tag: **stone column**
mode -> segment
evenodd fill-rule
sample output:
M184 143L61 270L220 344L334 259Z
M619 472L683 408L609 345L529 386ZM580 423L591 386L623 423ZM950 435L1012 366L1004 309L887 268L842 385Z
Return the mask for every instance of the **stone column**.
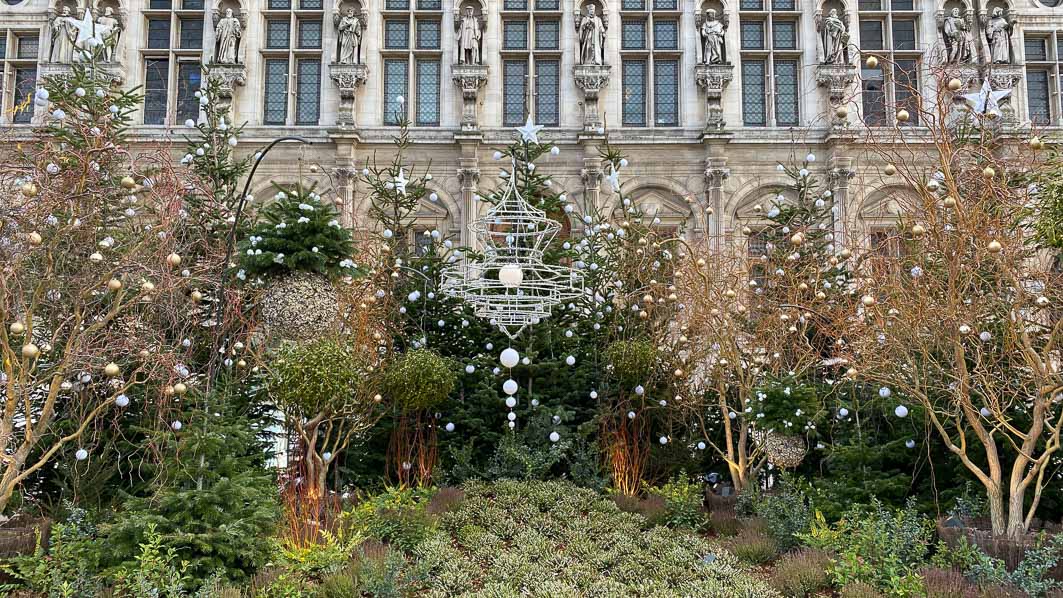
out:
M329 68L329 74L334 84L338 87L341 101L337 116L337 124L341 127L353 127L355 124L356 95L357 89L366 82L368 75L368 66L364 64L352 64L330 63Z
M834 157L830 159L828 177L829 187L832 193L833 206L834 210L832 225L835 240L834 244L837 252L847 243L848 209L849 196L848 196L849 182L856 174L853 168L853 157Z
M475 242L470 232L472 221L477 217L477 207L475 197L477 190L480 173L475 156L471 158L460 158L457 173L461 187L461 204L462 214L460 244L474 248Z
M583 200L584 200L583 210L586 214L594 208L600 208L601 180L602 182L603 174L601 167L601 160L598 156L596 146L589 145L585 145L585 156L589 154L593 157L587 157L583 158L584 166L581 170L581 176L584 186Z
M730 169L726 167L727 157L710 157L705 160L704 181L705 185L706 217L705 235L709 237L709 241L714 250L722 249L723 243L722 235L723 199L723 183L730 175Z
M332 175L336 187L335 192L339 211L341 215L341 223L348 228L352 228L355 223L355 191L358 178L358 170L352 167L341 166L332 169Z

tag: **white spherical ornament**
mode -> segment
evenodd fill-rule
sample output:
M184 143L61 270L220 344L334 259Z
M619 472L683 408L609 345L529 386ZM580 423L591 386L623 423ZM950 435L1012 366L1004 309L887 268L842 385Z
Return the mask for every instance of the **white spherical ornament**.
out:
M116 397L115 402L116 406L123 408L129 405L130 400L126 394L121 394Z
M890 388L886 387L881 387L879 390L879 396L883 398L887 398L891 396L892 392Z
M465 371L467 374L471 374L475 372L475 366L473 365L468 365L465 367Z
M503 384L503 391L508 395L513 395L518 391L519 387L517 382L512 379L507 379Z
M519 353L514 348L507 348L500 353L500 362L504 367L511 368L515 367L518 363L520 359Z
M848 417L849 413L848 409L843 407L838 410L838 414L839 418L843 418Z
M907 407L903 405L899 405L895 408L894 412L897 417L902 418L907 417L909 411Z
M575 365L576 361L575 357L571 355L570 355L568 356L567 356L565 361L567 365L571 366Z
M661 436L659 439L659 443L662 445L664 445L668 443L668 438L665 436Z
M629 419L633 419L636 417L636 413L633 411L629 411L627 414L627 415Z
M916 444L915 440L910 439L905 442L906 447L910 449L911 449L915 448Z
M521 359L521 363L524 365L529 365L531 362L529 357L524 357Z
M697 449L700 450L705 450L707 445L704 441L701 441L697 443Z
M514 396L508 396L505 401L506 406L510 408L511 408L515 407L517 402Z
M517 264L508 264L499 269L499 281L508 289L514 289L519 287L523 281L524 275L522 268Z
M645 391L644 387L641 385L637 385L634 390L635 394L640 396L644 395Z
M959 332L964 335L970 334L971 330L971 329L968 325L964 324L959 327Z
M591 399L597 399L598 397L599 396L597 392L592 390L589 395Z
M500 151L495 151L493 155L493 159L497 161L502 159L503 155Z
M810 153L806 156L805 160L810 163L814 162L816 161L816 157L814 153Z
M981 407L980 412L981 416L987 418L991 416L992 412L986 407Z
M84 449L78 449L75 454L75 459L79 461L85 461L88 457L88 452Z
M455 429L455 424L451 422L448 422L445 426L445 430L448 432L453 432Z
M558 442L560 439L560 435L555 431L556 432L551 432L549 436L549 440L554 443Z
M979 339L983 342L988 342L992 339L992 335L989 331L984 331L979 334Z
M180 421L174 421L171 425L171 426L174 431L178 431L182 429L183 425Z

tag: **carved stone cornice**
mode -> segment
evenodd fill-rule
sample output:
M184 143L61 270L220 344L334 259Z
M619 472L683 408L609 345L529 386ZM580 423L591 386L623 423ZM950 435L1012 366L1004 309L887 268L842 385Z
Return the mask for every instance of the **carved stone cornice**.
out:
M603 175L599 161L595 158L586 158L584 161L584 168L581 169L580 176L586 190L591 191L595 191L600 190L601 183Z
M722 101L723 92L733 79L733 64L696 64L695 69L696 84L703 89L706 95L706 131L721 131L726 124L723 118Z
M475 189L478 183L481 173L480 169L476 167L466 166L457 168L456 172L462 188L465 189Z
M357 89L365 83L368 77L368 65L360 64L329 63L329 76L338 89L341 100L337 121L341 125L353 125L355 121L354 116L356 96Z
M113 61L109 62L100 62L96 63L96 75L98 79L106 81L112 84L119 85L123 84L125 76L123 63L119 61ZM73 72L73 64L53 62L43 62L38 65L37 74L39 80L54 76L70 76Z
M831 158L829 163L828 180L831 189L847 189L849 182L856 174L853 168L853 158L849 157L838 156Z

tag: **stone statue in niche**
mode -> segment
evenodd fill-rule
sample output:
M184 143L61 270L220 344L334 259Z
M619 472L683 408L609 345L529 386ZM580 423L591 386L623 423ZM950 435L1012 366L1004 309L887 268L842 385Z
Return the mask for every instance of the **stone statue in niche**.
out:
M945 16L941 24L946 50L946 61L951 64L965 64L971 62L973 53L972 51L973 43L970 24L965 17L961 15L959 8L953 8L949 15Z
M354 8L349 7L343 16L338 10L333 16L333 21L338 33L337 46L337 63L344 64L361 64L360 47L364 29L362 21L355 13Z
M596 15L596 8L594 4L587 4L587 14L578 16L576 23L579 45L579 65L605 65L604 53L606 26L602 18Z
M710 9L705 12L705 17L699 29L702 45L702 59L704 64L725 64L725 35L727 27L726 23L718 20L716 10Z
M817 27L820 32L820 41L822 48L821 64L829 64L833 65L848 64L848 49L849 35L846 24L839 16L837 9L832 8L826 17L817 17Z
M1011 46L1011 35L1015 21L1009 19L1000 6L993 8L990 18L982 15L983 30L990 53L990 61L995 64L1008 64L1012 63Z
M113 8L109 6L104 9L104 14L97 18L95 23L96 33L99 38L103 40L103 59L107 62L113 62L122 31L122 26L120 22L113 14Z
M475 14L472 6L466 6L460 20L456 23L458 47L459 52L458 59L458 64L482 64L481 45L483 30L480 17Z
M52 19L51 28L51 43L49 59L51 62L68 64L73 62L75 45L77 41L78 33L77 19L72 16L69 6L63 6L61 13Z
M234 16L232 8L226 8L224 17L218 20L215 26L216 46L214 61L219 64L238 64L238 48L240 39L242 35L242 27L240 21Z

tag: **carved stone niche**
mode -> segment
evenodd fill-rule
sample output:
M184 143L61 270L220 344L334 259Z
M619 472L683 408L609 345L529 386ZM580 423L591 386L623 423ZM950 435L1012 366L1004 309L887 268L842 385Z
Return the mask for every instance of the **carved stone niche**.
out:
M368 66L364 64L350 64L330 63L329 68L329 74L330 78L338 88L340 96L340 105L337 117L337 121L340 126L353 126L355 122L356 90L365 83L368 77Z
M935 14L935 19L938 36L938 44L934 51L935 57L940 64L951 66L965 66L978 64L980 53L975 22L975 12L965 0L945 0Z
M453 11L457 53L452 69L452 80L461 91L462 103L462 113L461 126L462 132L471 133L479 131L478 105L479 90L485 86L488 80L489 70L483 59L483 41L487 20L487 6L479 0L455 0ZM470 11L479 32L479 38L475 40L475 44L469 43L469 48L463 47L463 19Z
M833 129L844 128L849 126L848 116L839 109L848 102L850 89L857 76L857 67L852 64L821 64L816 66L816 80L818 86L827 88L832 113L830 121Z
M695 12L695 23L698 42L697 56L699 64L730 64L727 43L727 34L730 18L725 6L720 0L705 0ZM710 46L710 36L716 36L720 39L719 56L715 57Z
M590 133L597 134L604 129L604 123L599 108L599 94L608 84L610 77L611 65L574 65L573 70L575 85L584 93L584 131Z
M126 11L121 6L118 0L99 0L93 11L96 32L102 39L104 46L102 57L103 62L115 72L121 73L123 67L122 62L121 42L124 35L124 30L128 21Z
M334 29L335 42L334 55L334 63L351 64L364 64L365 62L362 52L362 44L368 27L369 17L364 4L358 0L344 0L337 4L337 8L332 15L332 21ZM350 49L354 55L344 55L342 44L343 33L341 27L346 31L351 22L343 20L350 16L357 20L357 25L350 30L350 34L353 35L353 48Z
M705 64L701 63L695 66L696 84L706 92L706 132L719 132L723 130L726 124L723 118L722 97L724 91L733 78L733 64Z
M453 21L456 53L455 58L455 64L479 65L484 63L484 41L488 22L487 18L488 10L485 0L455 0L453 8ZM464 47L462 42L463 30L463 21L470 11L475 22L478 27L479 35L469 40L468 48Z
M241 65L245 63L243 39L247 32L248 15L237 0L221 0L215 7L211 14L212 25L215 35L214 46L212 50L210 65L222 64L231 65ZM218 27L221 20L226 18L229 10L232 10L232 17L236 18L239 24L238 35L235 40L234 60L221 60L219 54L219 44Z
M605 0L576 0L573 16L573 20L575 27L575 65L605 65L608 54L605 47L605 43L608 38L607 31L609 27L609 10ZM581 31L585 20L589 18L591 12L601 20L605 39L588 37L586 61L584 54L585 46L581 38Z
M1020 65L1009 65L997 64L987 68L987 77L993 90L1012 90L1011 94L1001 100L1000 107L1003 123L1009 126L1017 125L1017 116L1014 104L1014 91L1024 75L1024 67Z

